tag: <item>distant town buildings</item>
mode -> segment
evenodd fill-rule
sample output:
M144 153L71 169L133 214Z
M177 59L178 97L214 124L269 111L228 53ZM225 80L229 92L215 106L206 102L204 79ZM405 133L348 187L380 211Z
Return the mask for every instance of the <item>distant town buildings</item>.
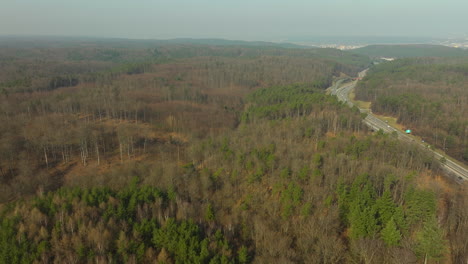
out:
M343 50L348 50L355 49L367 46L368 45L350 45L332 44L325 44L321 45L318 45L318 47L325 48L333 48Z
M464 37L466 38L450 39L448 39L440 42L439 44L451 47L459 48L468 49L468 37Z
M374 44L376 43L350 44L343 43L329 43L323 44L325 43L303 42L294 42L294 43L302 45L317 47L324 48L333 48L343 50L350 50L359 48ZM446 40L439 39L435 39L430 41L420 43L429 44L441 45L450 47L468 49L468 38L460 38L458 39L444 39ZM392 58L387 58L388 61L394 60ZM416 44L419 42L415 42L412 44ZM382 59L386 60L386 58L382 58ZM384 42L380 44L385 44Z

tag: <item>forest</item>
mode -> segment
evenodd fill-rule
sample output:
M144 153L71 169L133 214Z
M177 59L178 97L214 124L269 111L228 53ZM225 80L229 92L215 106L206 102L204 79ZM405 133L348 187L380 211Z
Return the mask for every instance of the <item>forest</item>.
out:
M401 124L412 129L413 133L432 145L445 151L448 155L468 164L468 68L466 57L450 59L442 58L402 59L378 65L372 69L356 89L356 95L359 100L372 101L372 111L385 115L396 117Z
M444 177L438 160L415 145L401 143L393 135L370 131L362 123L364 115L324 92L338 78L353 77L371 64L370 58L340 50L237 43L174 43L79 40L12 43L8 40L0 43L0 105L1 109L0 144L0 259L6 263L422 263L463 263L468 256L468 201L466 185L454 184ZM371 80L373 73L363 81L363 86Z

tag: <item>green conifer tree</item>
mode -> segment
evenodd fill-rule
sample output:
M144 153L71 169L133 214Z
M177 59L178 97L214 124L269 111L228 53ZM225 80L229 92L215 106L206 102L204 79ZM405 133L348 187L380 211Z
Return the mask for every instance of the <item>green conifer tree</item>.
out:
M239 263L248 263L249 259L248 252L247 248L244 246L243 246L239 249L238 254L238 259Z
M404 214L404 212L401 206L399 206L395 208L395 211L393 215L393 219L397 227L403 235L407 234L407 233L409 230L408 224Z
M389 222L393 215L394 215L396 206L391 195L390 191L386 190L385 190L382 196L376 201L376 205L379 218L379 222L383 228L385 224Z
M383 239L387 246L398 246L402 237L401 234L396 225L393 216L386 224L384 228L381 232L381 238Z
M440 229L434 216L425 222L423 227L421 231L417 233L416 242L415 253L420 257L425 259L425 263L429 259L440 260L443 256L446 251L446 242L444 239L442 230Z

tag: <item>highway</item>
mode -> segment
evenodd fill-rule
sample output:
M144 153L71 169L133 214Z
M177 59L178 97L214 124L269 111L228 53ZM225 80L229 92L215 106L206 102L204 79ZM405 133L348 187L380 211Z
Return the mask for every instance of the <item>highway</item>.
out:
M363 121L365 124L375 131L382 130L387 133L396 133L399 139L408 142L412 142L425 151L431 151L436 159L440 160L444 157L446 162L441 162L442 167L448 176L453 177L457 183L461 183L468 180L468 170L463 166L449 159L445 156L431 149L428 145L421 142L416 142L413 138L402 131L389 125L389 124L375 116L370 109L359 108L360 112L368 114ZM353 102L349 99L349 95L356 85L357 81L351 82L339 88L342 82L339 81L333 86L328 89L329 93L337 96L339 100L352 107L354 106ZM359 73L360 78L364 77L367 71L366 70Z

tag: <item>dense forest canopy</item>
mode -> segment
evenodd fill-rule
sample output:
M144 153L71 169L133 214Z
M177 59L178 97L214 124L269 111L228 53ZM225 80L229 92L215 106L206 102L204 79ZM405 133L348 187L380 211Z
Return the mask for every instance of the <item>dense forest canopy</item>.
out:
M462 262L467 258L468 206L465 186L454 185L443 178L438 161L415 145L401 143L391 135L368 131L362 122L364 116L355 108L351 109L324 91L338 78L354 77L371 62L369 58L333 49L299 49L274 46L210 44L128 42L116 40L102 42L82 41L63 43L19 43L15 46L0 43L0 136L0 260L6 263L354 263Z
M466 58L445 59L437 58L422 58L418 59L401 59L379 65L369 71L368 76L357 86L356 93L358 99L372 102L372 108L374 112L397 117L399 123L411 128L416 135L420 136L426 141L443 150L451 156L468 164L468 63Z

